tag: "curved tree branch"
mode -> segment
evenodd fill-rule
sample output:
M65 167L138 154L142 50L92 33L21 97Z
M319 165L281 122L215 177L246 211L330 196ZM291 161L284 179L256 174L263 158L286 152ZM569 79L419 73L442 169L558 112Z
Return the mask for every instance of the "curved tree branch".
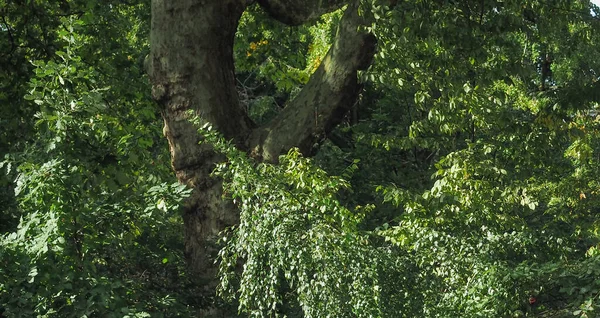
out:
M371 34L358 29L366 24L365 18L358 15L358 1L354 1L346 10L341 22L334 43L321 64L298 96L279 114L268 124L253 131L248 141L251 153L254 157L273 162L277 161L279 155L294 147L299 147L303 153L308 154L315 140L328 132L343 119L344 114L350 109L355 102L362 87L358 82L357 71L368 68L372 60L375 50L376 38Z
M273 18L283 23L290 25L299 25L311 20L314 20L326 13L334 11L347 4L350 1L338 0L258 0L258 2L262 8L266 10Z

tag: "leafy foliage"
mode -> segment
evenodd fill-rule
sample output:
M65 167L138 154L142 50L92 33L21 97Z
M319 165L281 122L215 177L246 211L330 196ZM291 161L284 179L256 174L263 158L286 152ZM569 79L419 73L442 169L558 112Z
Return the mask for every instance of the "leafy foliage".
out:
M225 199L234 201L240 211L240 223L222 234L219 295L236 302L241 315L325 317L593 317L600 308L599 159L600 48L598 9L586 1L426 1L399 1L392 10L376 1L363 1L362 13L374 19L370 30L379 38L375 64L361 76L365 89L358 104L339 127L324 140L315 159L307 159L292 150L275 164L257 163L207 127L200 129L203 139L227 159L213 173L224 180ZM149 85L141 67L148 49L149 9L145 1L80 1L0 2L0 161L0 304L6 316L68 317L73 316L131 317L190 316L206 304L185 270L179 204L190 192L171 175L166 142L161 136L159 114L149 96ZM306 25L286 29L253 5L241 17L234 50L240 98L257 124L270 120L300 91L333 42L341 10Z
M345 130L344 134L356 140L355 147L339 147L344 153L341 157L379 158L377 167L366 165L359 170L366 175L355 184L371 183L383 200L370 223L388 222L393 225L375 231L408 253L424 279L413 297L426 299L419 311L404 315L479 317L565 314L588 315L597 305L597 288L585 287L582 297L574 298L572 289L591 285L585 273L576 274L579 261L593 268L596 259L585 254L598 241L593 192L597 171L578 159L583 155L588 164L599 148L580 139L596 135L597 128L595 112L599 99L591 90L597 91L598 21L587 14L590 6L582 2L505 2L459 3L455 6L439 6L432 2L405 2L374 25L373 30L381 40L378 61L365 77L379 94L376 102L365 103L362 123ZM590 54L582 62L581 49ZM425 172L433 175L430 181L422 177ZM533 295L536 301L530 305L528 295ZM365 190L365 200L374 197ZM571 94L573 89L580 91L577 96Z
M312 164L310 159L302 158L296 150L291 150L287 155L281 156L279 165L262 163L256 164L243 153L205 126L200 132L206 141L227 157L227 162L217 166L215 174L225 179L224 192L240 208L240 224L231 229L223 239L225 246L220 252L222 281L221 294L238 298L240 311L246 312L251 316L277 316L286 314L283 310L289 301L295 298L305 317L320 317L326 315L342 316L355 315L364 316L379 315L378 300L377 267L381 265L374 261L377 251L370 249L367 237L357 232L357 226L362 218L359 211L352 212L340 204L335 194L347 185L343 179L329 176L322 170ZM242 273L237 273L238 263L243 260Z
M4 315L56 317L100 315L110 317L145 317L163 315L174 308L183 313L188 311L185 299L174 299L171 294L187 284L181 250L180 217L177 212L178 203L190 193L171 177L164 143L158 136L156 113L149 98L137 92L138 100L127 100L125 83L130 77L106 76L86 62L86 49L81 43L93 43L93 38L84 32L88 26L82 21L63 17L57 35L63 45L49 61L33 60L35 76L30 79L28 93L25 97L36 111L31 132L35 141L20 152L12 152L2 164L10 175L15 175L14 192L22 218L16 230L3 236L0 245L2 264L0 271L0 303L5 309Z
M238 75L237 85L241 100L247 107L249 116L258 123L266 122L272 118L278 111L284 107L286 102L295 96L320 64L328 50L336 31L336 26L340 19L342 14L341 10L321 16L316 22L308 24L290 28L269 18L256 4L244 12L239 24L234 50L236 58L236 71Z

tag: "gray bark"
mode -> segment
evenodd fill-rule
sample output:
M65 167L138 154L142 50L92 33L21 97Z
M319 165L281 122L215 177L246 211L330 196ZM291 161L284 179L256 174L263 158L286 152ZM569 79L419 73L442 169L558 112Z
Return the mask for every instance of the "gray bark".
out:
M186 111L192 109L202 120L210 123L228 138L238 138L249 133L251 124L239 104L235 89L233 59L233 42L238 20L245 8L240 1L217 0L203 3L196 0L153 0L152 4L151 51L149 70L152 82L153 98L159 103L164 121L163 131L169 142L173 168L179 181L193 188L193 193L184 205L185 243L185 252L190 272L205 288L205 295L198 295L210 299L214 294L217 270L214 264L214 257L217 252L214 241L220 230L235 223L237 219L237 212L228 202L221 200L221 185L219 181L209 176L218 157L207 145L200 145L197 131L188 120Z
M271 16L279 21L289 25L299 25L318 18L325 13L332 12L353 1L343 0L317 0L309 1L287 0L258 0L258 2Z
M203 285L208 296L215 295L217 267L214 263L217 248L214 243L218 233L238 220L238 212L232 204L222 199L221 182L209 176L216 162L223 160L206 145L198 145L199 138L195 128L188 121L186 112L191 109L205 122L210 123L228 139L233 139L240 148L263 160L276 161L278 155L294 147L299 147L307 154L314 140L334 127L356 100L360 87L357 81L357 70L367 68L374 54L375 39L370 35L358 31L358 27L365 22L356 13L357 0L349 6L341 23L335 42L322 63L298 97L267 126L255 128L239 102L235 87L233 56L233 43L238 21L249 0L152 0L151 51L148 68L152 84L153 97L160 106L164 122L164 133L169 142L173 168L179 181L193 188L193 193L183 207L185 230L185 252L191 274ZM304 0L270 1L260 1L274 18L291 24L300 23L343 5L343 1ZM201 314L206 317L221 314L218 309L213 308ZM301 7L305 9L299 14L286 14Z
M375 49L376 40L372 34L359 32L358 28L366 23L357 13L357 1L347 8L339 26L335 41L320 65L301 92L283 111L264 127L260 127L254 130L248 143L253 156L268 161L275 162L280 154L287 152L291 147L298 147L305 154L310 154L315 141L328 132L340 122L345 114L354 104L362 87L358 84L357 71L366 69L371 63Z

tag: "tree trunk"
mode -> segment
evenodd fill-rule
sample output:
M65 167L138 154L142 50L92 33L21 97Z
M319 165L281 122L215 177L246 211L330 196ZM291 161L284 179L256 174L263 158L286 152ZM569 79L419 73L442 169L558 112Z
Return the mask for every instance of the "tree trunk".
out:
M373 56L375 40L372 35L359 32L358 27L365 22L357 13L357 1L351 1L341 23L336 40L323 62L299 96L271 122L264 127L255 128L240 105L235 87L233 55L233 44L238 20L248 4L243 0L152 0L151 50L148 69L152 84L152 95L160 106L164 122L164 133L169 142L173 168L179 181L193 188L193 193L184 205L185 251L191 274L202 284L207 295L211 297L215 294L217 267L214 262L217 251L215 239L221 230L237 222L239 215L234 206L221 198L221 182L208 176L219 158L208 145L198 145L199 137L195 129L188 121L187 111L192 110L205 122L209 123L228 139L233 139L240 149L251 152L256 158L275 162L278 155L295 146L308 153L314 141L341 121L345 112L354 104L360 87L357 81L357 70L367 68ZM349 1L264 0L259 2L273 18L289 24L300 24L340 7ZM219 311L213 308L203 313L203 316L216 316ZM290 10L303 7L302 12Z
M169 142L173 168L179 181L193 188L193 193L184 205L185 243L185 252L190 272L204 288L209 299L214 294L217 270L214 264L214 257L217 251L213 242L219 231L236 222L237 212L231 205L221 199L221 183L209 176L218 157L207 145L198 145L199 135L188 119L186 112L191 109L203 120L210 123L229 139L247 135L251 127L250 123L239 104L235 88L233 58L233 42L238 20L244 8L242 1L154 0L152 4L152 21L150 69L153 87L153 98L160 104L164 123L164 133Z

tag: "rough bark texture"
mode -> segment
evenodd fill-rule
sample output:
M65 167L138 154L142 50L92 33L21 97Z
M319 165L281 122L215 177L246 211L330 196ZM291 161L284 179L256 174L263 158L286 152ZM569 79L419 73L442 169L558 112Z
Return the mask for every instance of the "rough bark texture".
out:
M351 1L345 0L317 0L309 1L287 0L258 0L258 3L274 18L288 25L299 25L311 20L314 20L326 13L334 11Z
M221 199L221 185L219 181L209 177L214 165L219 159L207 145L198 145L199 138L196 129L188 122L186 111L192 109L204 121L209 122L229 139L247 135L250 129L250 123L238 102L234 79L233 52L233 42L238 20L244 9L241 1L153 0L152 5L152 19L150 73L153 86L153 97L161 105L164 122L164 133L169 142L173 168L179 181L195 189L184 207L185 241L185 251L191 273L205 288L207 297L214 295L217 269L214 265L214 256L217 251L213 243L220 230L237 222L237 212L231 205Z
M345 114L355 103L361 88L357 79L357 71L366 69L370 64L374 54L376 41L373 35L357 31L365 22L357 13L357 1L348 7L340 23L335 41L320 65L301 92L283 111L264 127L260 127L254 130L248 143L253 155L267 161L276 162L278 156L293 147L299 147L304 154L310 154L314 143L319 137L328 132L340 122Z
M238 213L233 205L221 199L221 182L209 176L216 162L222 160L207 145L198 145L199 138L195 128L187 121L186 111L193 110L203 121L211 124L229 139L234 139L240 148L251 152L259 159L276 161L278 155L297 145L307 154L314 140L340 122L344 114L354 103L360 88L356 78L357 70L366 68L372 59L375 41L372 36L357 31L363 21L356 13L357 0L349 6L340 25L336 40L323 62L299 96L274 120L264 127L255 128L239 103L235 87L233 56L233 43L238 21L249 0L152 0L151 53L148 66L153 96L161 107L164 120L164 133L169 142L173 168L179 181L193 188L193 194L184 205L185 239L185 251L191 273L205 288L207 295L215 295L217 266L213 263L217 250L213 242L220 231L237 221ZM303 0L272 1L260 1L274 18L292 24L297 24L339 7L343 1ZM200 315L206 317L225 315L213 307ZM301 13L288 14L301 7Z

